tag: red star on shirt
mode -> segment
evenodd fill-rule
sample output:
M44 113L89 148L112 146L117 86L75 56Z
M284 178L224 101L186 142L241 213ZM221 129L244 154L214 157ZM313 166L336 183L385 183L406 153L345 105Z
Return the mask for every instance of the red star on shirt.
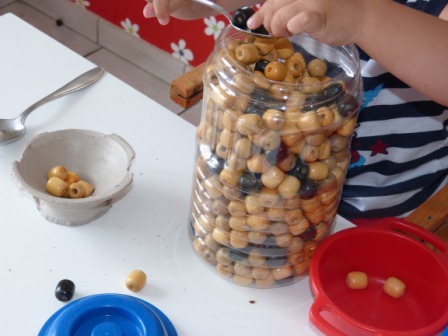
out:
M368 147L371 149L371 153L370 156L374 156L378 154L383 154L387 155L388 154L387 147L390 145L382 142L384 141L380 140L382 139L378 139L376 143L373 145Z

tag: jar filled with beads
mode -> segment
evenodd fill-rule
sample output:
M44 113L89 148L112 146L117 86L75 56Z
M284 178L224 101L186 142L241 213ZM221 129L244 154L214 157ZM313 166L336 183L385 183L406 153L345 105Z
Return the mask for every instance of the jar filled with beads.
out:
M288 38L254 38L228 26L221 34L205 66L203 102L201 121L197 129L196 152L189 218L189 234L195 253L217 274L240 285L261 288L271 288L291 284L306 276L315 249L332 231L346 172L350 162L350 143L362 97L362 85L357 49L353 46L335 47L320 43L305 35Z

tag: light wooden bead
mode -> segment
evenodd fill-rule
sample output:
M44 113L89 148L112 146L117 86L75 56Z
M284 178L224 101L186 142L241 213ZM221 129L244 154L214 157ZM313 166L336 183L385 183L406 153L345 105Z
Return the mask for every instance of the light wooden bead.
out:
M266 265L266 257L259 254L259 253L258 249L254 248L256 249L252 249L248 256L248 261L252 266L257 267Z
M263 187L259 194L258 193L259 204L264 207L276 207L281 202L281 198L276 189L272 189L264 187Z
M268 278L264 279L256 279L255 282L255 286L262 289L265 288L270 288L274 286L275 284L275 280L272 275L269 275Z
M227 248L221 248L217 251L216 256L217 262L223 266L228 266L233 265L233 263L229 256L229 252Z
M264 126L270 129L278 131L282 129L285 125L286 121L284 117L282 112L276 109L269 109L264 112L262 118Z
M248 238L248 233L245 231L232 230L230 233L230 245L235 248L241 249L247 247L248 243L249 243Z
M251 135L249 135L249 137L253 143L260 147L264 150L267 151L271 151L276 149L280 146L281 140L281 138L278 132L271 130L264 130L264 131Z
M260 213L264 211L264 206L260 204L260 202L258 196L252 195L247 195L245 198L245 202L246 210L248 214L255 214Z
M255 267L251 269L251 276L256 280L265 280L270 276L270 272L269 268Z
M303 86L301 91L305 94L315 94L320 92L322 88L322 84L319 78L306 76L304 78L303 75L300 79L300 82Z
M271 165L266 158L264 154L256 154L247 159L247 166L248 170L254 173L263 173L267 171L271 166Z
M234 265L234 271L235 275L244 276L251 276L251 273L252 267L247 265L240 262L235 262Z
M297 121L297 125L300 130L304 132L317 131L320 127L320 119L318 114L314 111L309 111L299 115Z
M233 216L232 215L229 219L229 227L234 230L242 231L246 231L250 229L247 223L247 217Z
M80 179L79 175L72 171L68 170L68 176L66 180L67 183L71 184L79 181Z
M269 228L269 232L273 235L279 235L284 234L289 232L289 226L286 222L282 222L278 221L280 222L275 222L270 225Z
M46 190L52 195L58 197L66 197L64 196L68 194L69 184L60 178L55 176L51 176L48 180L46 184Z
M303 217L298 222L294 224L289 226L289 229L291 233L292 234L296 236L297 236L303 233L307 230L310 225L309 221L307 218Z
M229 246L230 244L229 233L222 230L218 228L214 228L212 232L212 236L214 240L220 244L225 246Z
M202 258L209 263L213 265L216 265L217 263L216 258L216 254L214 251L207 247L205 247L201 254Z
M325 76L327 72L327 66L325 61L320 59L313 59L308 63L307 68L309 74L314 77L318 77Z
M57 177L64 181L65 181L68 179L69 175L69 173L66 167L64 166L60 166L60 165L54 167L48 171L47 178L49 179L52 177Z
M133 270L128 276L125 283L127 288L132 291L134 292L138 292L142 290L146 283L147 279L146 273L140 270Z
M228 212L232 215L230 216L241 217L247 215L246 206L244 202L237 200L233 200L228 203L228 208L227 206Z
M278 39L275 43L274 48L277 50L279 58L285 60L291 57L294 53L294 47L292 43L288 38L284 37Z
M237 186L239 184L239 180L242 173L241 171L232 170L228 168L225 168L220 172L219 177L220 180L223 185L233 186Z
M223 197L221 197L221 198L213 200L211 204L210 210L216 215L220 215L224 216L228 214L228 207L229 201Z
M239 138L235 143L233 150L239 157L247 159L251 156L252 152L252 142L249 138L245 137L241 138Z
M250 276L242 276L235 274L233 277L233 281L237 284L244 286L250 286L253 282L253 278Z
M263 232L255 231L249 231L248 234L248 239L250 243L255 244L261 244L265 242L268 237L267 233Z
M294 176L290 175L286 175L282 181L278 186L277 189L280 196L285 199L291 199L295 197L300 189L301 183L299 179Z
M285 214L285 218L284 219L287 224L291 226L292 225L296 225L300 223L304 217L303 213L301 209L297 208L298 209L288 209Z
M249 215L247 218L247 224L252 230L261 231L268 230L270 224L270 220L267 217L265 213L258 213L260 214Z
M277 246L286 248L290 246L292 242L292 235L288 233L286 233L279 235L275 236L275 242Z
M92 195L95 189L93 185L90 183L84 180L79 180L77 183L83 186L84 192L84 197L88 197Z
M319 161L315 161L317 162L313 162L309 163L309 171L308 178L312 179L313 180L319 181L323 180L328 176L329 172L328 166L323 162Z
M285 214L285 210L286 209L278 207L280 208L270 208L266 209L266 213L269 220L274 221L282 221L284 218Z
M205 245L209 248L214 251L217 251L220 246L220 243L219 243L214 239L212 235L209 234L205 236L204 241Z
M237 129L240 134L244 135L248 135L257 134L263 126L263 123L261 117L255 114L243 114L238 118L237 123Z
M238 60L246 64L250 64L254 63L258 61L260 56L257 48L255 45L246 43L244 44L238 45L235 49L235 55Z
M275 280L281 280L286 278L292 275L292 270L291 266L282 266L284 267L280 267L272 269L271 272L272 275Z
M272 188L271 189L275 188L283 181L285 177L285 173L280 169L276 166L272 166L272 167L261 175L261 180L262 184L268 188Z
M80 182L76 182L69 185L68 194L69 197L75 199L81 198L85 197L85 190L83 184L78 183Z
M222 185L220 181L218 176L214 175L203 181L205 182L203 184L208 196L213 199L217 199L223 196L222 189Z
M386 280L383 287L384 292L393 298L397 299L401 297L405 294L406 290L406 286L404 282L399 279L395 277L390 277L386 279Z
M305 258L305 259L296 265L294 267L294 273L299 276L303 275L308 272L310 266L311 260L311 258Z
M358 271L352 271L347 274L346 281L348 288L358 290L367 288L368 284L368 278L366 273Z
M219 275L225 278L229 278L233 276L234 272L233 267L233 265L227 265L229 266L221 265L219 262L216 266L216 270L218 274Z

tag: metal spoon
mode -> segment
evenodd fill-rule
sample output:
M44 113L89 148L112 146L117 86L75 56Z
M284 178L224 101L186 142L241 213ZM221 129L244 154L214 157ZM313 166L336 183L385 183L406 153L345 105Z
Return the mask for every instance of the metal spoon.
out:
M233 22L233 18L229 13L227 10L211 1L207 0L192 0L192 2L210 7L211 8L218 12L227 18L230 24L237 30L256 37L267 38L276 38L276 37L266 34L254 32L249 29L244 29L240 27L239 27Z
M40 106L55 99L59 98L68 94L82 89L89 86L97 81L103 74L105 70L99 66L84 73L57 90L33 104L15 118L11 119L0 119L0 145L8 144L17 140L24 136L26 131L24 123L28 115L34 110Z

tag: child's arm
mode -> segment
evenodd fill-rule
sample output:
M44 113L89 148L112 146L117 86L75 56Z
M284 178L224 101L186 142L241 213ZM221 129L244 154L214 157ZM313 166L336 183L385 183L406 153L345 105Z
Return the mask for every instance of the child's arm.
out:
M275 35L286 36L306 32L319 41L336 45L355 43L389 71L421 93L442 104L448 106L448 22L396 3L390 0L318 0L314 1L304 0L268 0L262 7L248 22L248 26L253 29L263 24L268 31ZM448 16L447 9L441 15Z

